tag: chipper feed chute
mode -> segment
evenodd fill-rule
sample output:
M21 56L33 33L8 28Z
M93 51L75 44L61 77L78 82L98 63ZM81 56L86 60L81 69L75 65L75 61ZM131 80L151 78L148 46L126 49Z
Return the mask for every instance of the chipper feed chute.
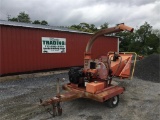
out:
M119 95L123 93L125 89L122 87L115 85L112 84L112 78L116 77L123 78L132 78L134 72L135 62L134 63L132 71L130 70L131 68L132 57L133 55L134 54L135 60L133 61L136 61L136 53L119 53L112 52L106 53L106 56L101 56L100 58L96 59L92 59L91 54L91 49L93 44L97 37L106 34L123 31L126 30L132 32L133 32L133 28L127 26L123 24L119 24L115 27L109 28L99 31L92 36L87 45L84 57L84 68L76 67L71 67L68 73L70 82L62 86L62 88L66 91L68 92L61 94L60 95L59 85L60 79L57 79L57 95L54 97L44 101L40 100L40 105L45 107L49 105L51 105L52 109L47 109L48 112L54 116L63 114L62 113L62 109L60 105L60 101L61 102L67 101L79 98L87 98L98 101L99 102L106 102L108 107L112 108L117 106L119 102Z
M113 53L109 53L109 57L111 64L110 62L110 67L112 71L112 75L117 77L124 78L128 78L132 79L134 71L134 69L136 61L137 54L133 52L124 52L122 53L123 52L119 53L118 58L116 61L112 59L114 59L114 55ZM133 61L132 59L134 55L135 59ZM132 61L133 63L133 69L132 66Z

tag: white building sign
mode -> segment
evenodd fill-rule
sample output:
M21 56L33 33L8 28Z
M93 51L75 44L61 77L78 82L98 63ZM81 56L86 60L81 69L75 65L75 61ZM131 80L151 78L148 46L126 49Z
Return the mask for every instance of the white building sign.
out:
M58 38L46 37L42 37L42 53L66 53L66 38Z

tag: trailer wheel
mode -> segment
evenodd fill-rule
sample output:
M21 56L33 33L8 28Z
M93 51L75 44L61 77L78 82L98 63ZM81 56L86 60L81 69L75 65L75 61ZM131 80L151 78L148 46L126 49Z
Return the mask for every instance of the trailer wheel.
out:
M107 102L107 106L111 108L113 108L117 106L118 106L119 100L119 95L118 95L116 96L115 96L106 101Z

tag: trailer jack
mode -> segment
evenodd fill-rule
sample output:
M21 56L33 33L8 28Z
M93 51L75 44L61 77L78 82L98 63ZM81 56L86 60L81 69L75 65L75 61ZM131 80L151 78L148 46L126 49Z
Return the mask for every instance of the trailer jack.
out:
M61 116L62 114L62 108L60 104L60 102L54 102L56 103L52 103L50 107L44 106L45 110L51 115L54 117L57 116ZM40 98L40 104L44 103L43 102Z

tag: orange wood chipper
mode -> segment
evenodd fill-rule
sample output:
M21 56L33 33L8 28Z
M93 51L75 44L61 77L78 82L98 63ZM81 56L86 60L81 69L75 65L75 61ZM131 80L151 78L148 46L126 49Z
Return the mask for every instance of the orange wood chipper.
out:
M57 78L57 94L56 96L44 101L43 102L40 98L40 105L45 107L51 105L51 108L46 109L50 114L54 116L63 114L62 113L62 109L60 103L61 102L67 101L79 98L87 98L98 101L99 102L106 102L108 107L109 107L113 108L117 106L119 102L119 95L123 93L125 89L126 88L116 85L112 85L112 80L114 77L118 77L120 79L128 78L132 79L137 55L136 53L126 52L121 53L117 52L110 52L105 55L107 56L101 56L100 58L96 59L92 59L91 55L91 49L93 44L97 37L108 34L123 31L128 31L133 32L133 28L127 26L122 23L123 24L119 24L114 27L101 30L94 34L89 41L86 47L86 50L84 56L84 66L83 68L77 67L71 67L68 73L69 77L69 83L63 85L62 87L66 92L62 94L60 94L60 90L59 85L60 79ZM132 70L131 69L132 58L134 55L134 60Z

